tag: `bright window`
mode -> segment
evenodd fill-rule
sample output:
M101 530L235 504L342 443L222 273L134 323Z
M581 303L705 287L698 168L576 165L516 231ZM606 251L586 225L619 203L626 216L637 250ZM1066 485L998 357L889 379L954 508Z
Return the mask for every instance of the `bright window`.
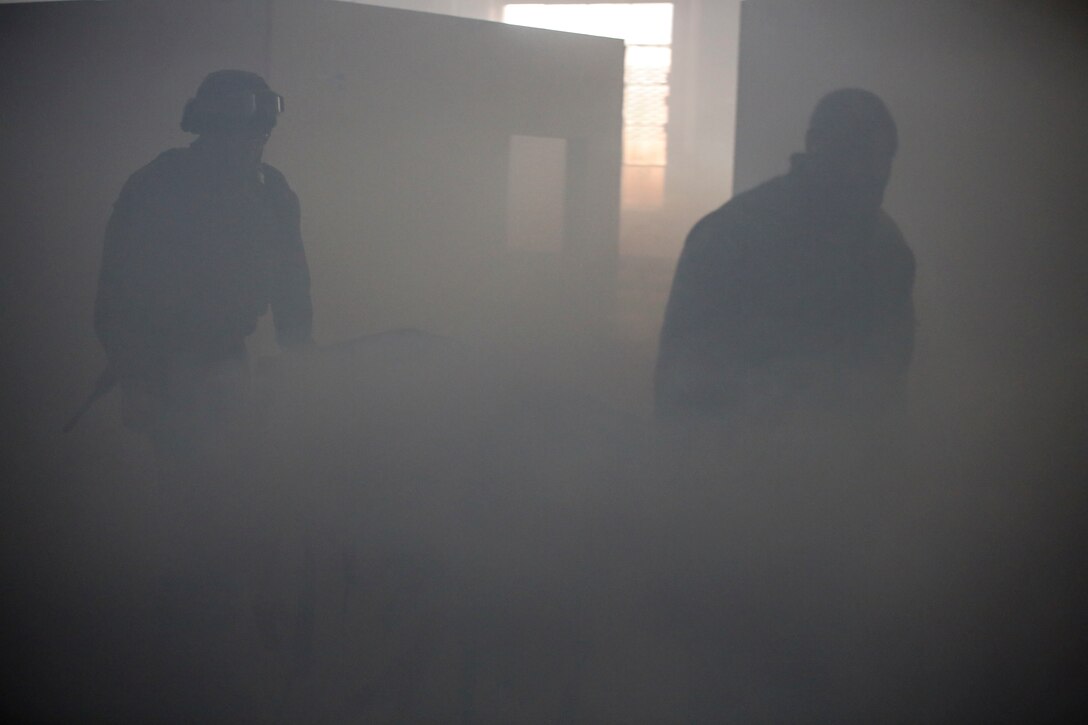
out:
M666 126L668 121L668 106L673 8L672 3L593 3L589 4L508 4L504 6L502 20L508 23L539 28L624 39L626 46L624 105L622 201L626 209L652 209L661 207L664 197L664 179L667 154Z

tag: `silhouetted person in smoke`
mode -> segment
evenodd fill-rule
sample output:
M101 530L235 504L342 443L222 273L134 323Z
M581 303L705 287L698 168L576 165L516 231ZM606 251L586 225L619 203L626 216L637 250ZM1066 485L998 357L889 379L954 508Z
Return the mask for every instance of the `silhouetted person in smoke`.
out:
M283 99L255 74L234 69L209 73L184 109L180 127L199 136L189 147L168 150L128 178L107 225L94 319L95 329L122 390L126 424L149 433L158 453L168 461L155 530L164 561L155 598L158 615L148 647L152 652L158 719L198 721L247 719L241 679L243 667L236 658L238 592L269 557L265 531L256 526L248 488L219 471L212 456L242 412L248 380L245 340L255 329L259 318L271 307L279 343L285 348L310 347L312 322L309 271L301 237L299 201L280 172L262 161L263 149L283 109Z
M299 202L281 173L261 160L264 147L283 109L283 101L259 75L235 69L209 73L184 109L181 129L199 136L189 147L168 150L130 177L117 200L106 231L94 320L96 331L123 392L126 423L149 432L160 441L218 413L244 390L247 376L245 338L255 330L258 319L271 305L279 344L287 348L310 345L312 317L309 273L301 236Z
M846 89L830 93L816 105L806 136L805 153L793 155L790 171L736 197L701 220L689 234L679 261L665 317L655 377L656 408L659 416L774 417L797 410L859 412L879 412L894 407L901 398L913 347L914 325L912 296L915 268L914 257L892 219L881 208L897 145L897 127L883 102L869 91Z

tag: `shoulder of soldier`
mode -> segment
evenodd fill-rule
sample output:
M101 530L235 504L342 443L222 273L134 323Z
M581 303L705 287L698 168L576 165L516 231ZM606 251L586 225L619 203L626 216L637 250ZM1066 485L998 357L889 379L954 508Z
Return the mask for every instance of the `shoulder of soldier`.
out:
M172 148L162 152L157 157L133 174L131 178L135 180L152 181L174 178L177 173L187 170L192 165L193 151L189 148Z
M722 206L705 216L693 227L685 243L684 253L690 256L711 256L737 259L745 255L754 243L766 236L775 216L769 211L768 199L777 194L779 179L772 180L736 195Z
M293 193L283 173L275 167L267 163L261 163L261 172L266 186L271 189Z
M123 186L118 203L159 194L168 188L178 183L184 176L191 162L191 151L187 148L172 148L161 153L153 160L133 173Z

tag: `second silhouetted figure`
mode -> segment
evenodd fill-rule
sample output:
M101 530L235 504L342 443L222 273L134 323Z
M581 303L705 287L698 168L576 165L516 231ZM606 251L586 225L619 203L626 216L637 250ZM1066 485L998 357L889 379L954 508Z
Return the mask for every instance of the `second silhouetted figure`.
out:
M896 126L883 101L868 91L845 89L826 95L815 108L806 137L805 153L793 156L790 172L739 195L701 220L691 231L678 264L661 335L655 382L656 408L659 416L770 417L796 410L882 411L900 401L913 348L914 322L912 296L915 260L894 222L881 208L898 141Z

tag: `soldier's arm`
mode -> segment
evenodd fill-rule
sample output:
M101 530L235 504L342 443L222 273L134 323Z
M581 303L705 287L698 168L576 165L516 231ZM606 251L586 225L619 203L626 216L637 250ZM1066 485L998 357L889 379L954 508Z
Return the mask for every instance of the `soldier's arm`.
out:
M884 288L884 299L878 312L877 323L865 351L867 367L874 376L871 393L879 399L874 403L899 406L904 400L908 372L914 353L916 322L913 294L916 264L914 256L894 224L889 221L889 232L892 243L889 248L886 278L880 281Z
M745 290L746 261L744 241L737 226L708 218L698 224L689 235L677 267L661 334L659 358L655 378L655 391L659 412L675 406L690 410L697 409L719 410L738 404L744 371L745 315L749 313Z
M163 351L154 320L156 304L151 270L147 270L149 237L154 235L154 211L146 208L146 195L141 192L139 175L135 175L126 185L114 206L104 235L102 259L94 308L94 330L107 355L112 373L118 379L151 379L161 370Z
M278 265L274 273L271 303L278 344L285 349L302 347L312 344L312 321L313 317L310 287L310 273L301 234L300 205L297 195L291 190L280 173L270 169L269 183L273 185L274 200L278 208L283 244Z
M913 355L916 322L913 293L916 271L915 257L896 226L889 219L892 241L890 256L887 306L884 311L883 322L874 338L873 354L879 364L896 376L905 377Z

